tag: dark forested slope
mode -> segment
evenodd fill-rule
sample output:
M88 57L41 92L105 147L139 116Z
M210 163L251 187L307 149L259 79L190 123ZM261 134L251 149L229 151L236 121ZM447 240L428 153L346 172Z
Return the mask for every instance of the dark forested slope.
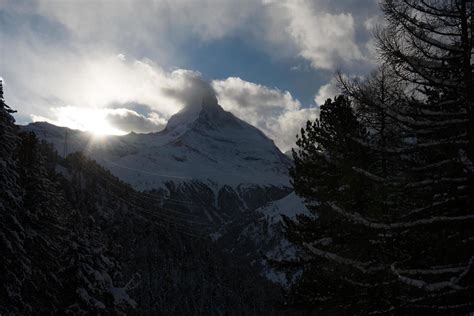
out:
M77 152L63 159L59 157L51 145L37 139L33 133L19 133L11 115L12 111L4 102L2 97L0 130L1 146L0 166L1 170L0 213L1 218L0 243L2 273L0 277L0 314L58 313L77 314L101 313L106 314L273 314L272 305L280 290L259 276L246 262L217 250L200 227L199 219L170 208L164 208L162 201L149 193L140 193L119 180L102 167Z

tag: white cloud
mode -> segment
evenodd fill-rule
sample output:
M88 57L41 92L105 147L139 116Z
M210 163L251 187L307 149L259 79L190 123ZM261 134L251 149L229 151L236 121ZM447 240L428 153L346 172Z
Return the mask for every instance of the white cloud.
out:
M125 61L126 59L125 55L123 54L118 54L117 57L120 61Z
M285 31L289 39L295 46L299 55L310 61L313 68L320 69L333 69L338 63L352 63L363 59L363 56L355 40L355 23L352 14L348 13L340 13L336 14L325 12L321 5L319 5L318 1L312 2L306 0L282 1L267 1L266 3L272 11L272 19L274 24L278 25Z
M213 80L212 85L217 94L219 101L226 109L235 113L241 118L255 125L259 125L270 117L276 116L288 111L300 109L301 105L299 101L293 98L290 92L268 87L258 84L242 80L241 78L235 77L230 77L224 80Z
M309 120L314 121L319 115L319 107L311 107L309 108L302 108L298 110L288 111L273 120L269 120L266 133L273 139L278 147L284 152L296 146L296 135L300 134L301 128L305 126L306 122Z
M10 104L20 105L20 112L34 114L34 120L46 120L55 124L86 130L94 130L100 133L120 133L134 130L138 132L146 131L159 130L167 119L187 104L200 104L204 96L214 93L213 88L217 90L220 102L225 108L264 131L284 151L294 145L294 137L306 120L314 118L317 113L316 109L303 109L299 101L288 92L245 81L234 77L223 80L213 81L211 86L201 78L201 74L195 71L180 69L169 71L149 60L134 60L122 53L112 52L95 52L87 53L81 50L73 51L64 46L52 51L48 45L12 39L8 42L11 49L5 51L5 60L22 61L1 64L7 75L16 79L6 83L9 87L8 92L17 98L13 100L9 98ZM133 112L133 107L128 107L127 103L139 103L147 107L145 112ZM145 131L136 129L139 121L146 125ZM127 112L118 113L117 108Z
M178 59L182 60L186 58L179 48L183 43L187 43L193 34L203 41L212 41L241 32L251 34L257 40L253 43L267 48L267 52L274 56L297 54L311 62L313 67L319 69L330 69L340 62L351 63L364 59L355 39L356 20L348 9L353 11L357 6L350 3L335 8L324 0L264 0L260 1L248 0L143 0L138 4L132 0L122 0L113 2L106 0L88 1L86 6L82 1L62 1L36 0L39 13L63 24L71 34L73 40L82 46L90 46L111 49L125 48L129 50L123 54L139 55L144 52L152 53L148 56L160 60L160 64L171 64Z
M143 115L131 110L122 108L89 108L70 106L51 108L51 115L48 117L32 115L32 120L36 122L39 121L45 121L60 126L66 126L73 129L77 129L102 134L107 134L122 135L132 131L139 133L143 133L154 132L162 130L166 124L166 120L154 112L150 112L147 116Z
M288 92L246 81L236 77L231 77L224 80L214 80L210 85L201 78L199 73L181 69L170 72L166 72L158 67L145 62L135 62L125 65L124 69L120 71L119 76L106 76L107 80L115 80L111 85L121 90L120 100L134 100L123 103L118 103L117 94L113 93L107 98L107 88L100 78L95 78L94 83L97 87L97 93L104 92L96 101L93 106L62 106L50 107L47 115L32 115L33 121L47 121L53 124L83 130L87 130L102 134L123 134L131 131L140 132L155 132L163 129L169 117L183 106L201 104L202 98L212 95L216 92L220 104L227 110L260 129L269 137L274 140L276 144L283 152L295 146L296 136L307 120L314 120L318 114L318 107L302 108L301 103ZM140 107L145 108L146 115L133 110L119 106ZM77 87L79 91L83 89L80 85L83 80L77 80L72 85ZM139 87L135 87L134 81L141 82L145 85L144 91ZM172 110L161 104L174 104ZM104 67L100 73L107 69L107 63L101 62ZM154 91L150 95L140 94L146 91ZM83 88L89 92L95 90L90 87ZM83 100L89 101L93 99L89 97ZM132 102L140 102L135 106Z
M106 0L88 1L86 6L83 1L66 1L32 0L30 6L18 1L6 0L0 8L12 15L6 20L7 26L0 30L0 39L6 48L1 59L7 61L0 64L3 72L10 72L15 74L3 74L10 83L13 77L25 71L34 82L30 83L22 79L22 85L28 89L34 84L41 87L37 96L50 103L55 99L40 93L51 83L59 82L59 87L65 88L64 93L73 93L76 98L84 98L88 95L97 100L108 98L83 90L79 94L73 85L78 81L74 78L86 74L97 76L99 81L97 86L94 77L88 77L92 87L103 87L110 91L110 86L102 81L106 75L121 75L128 72L125 68L140 68L130 65L136 59L143 61L145 56L159 63L164 68L186 63L187 45L199 45L201 41L211 41L240 33L240 39L248 40L259 49L265 49L272 57L283 53L288 57L301 56L309 61L314 68L330 69L339 63L356 63L363 57L355 40L356 19L346 10L354 11L357 6L350 3L336 7L327 0L283 0L243 1L223 0L143 0L138 4L131 0L110 1ZM378 17L374 16L364 24L371 25ZM107 73L96 74L107 66ZM63 76L63 69L70 71L67 76ZM114 61L103 59L116 56ZM145 97L149 98L151 93L146 91ZM40 105L27 105L38 109ZM16 101L27 102L26 98ZM30 92L30 99L36 99ZM66 86L69 80L72 87ZM113 83L119 80L108 80Z
M368 18L364 21L364 25L366 29L367 30L371 32L375 30L378 26L383 26L385 25L385 21L382 15L375 15Z
M317 117L318 109L314 107L310 108L302 108L301 103L296 99L287 91L283 91L246 81L236 77L231 77L224 80L216 80L211 83L216 92L220 104L227 110L260 129L269 137L274 140L276 144L283 152L295 146L296 135L307 120L313 120Z
M383 16L379 15L375 15L368 18L364 21L364 25L367 31L371 33L374 33L378 27L383 27L386 25L386 21L384 20ZM376 41L374 37L371 37L365 44L366 51L368 56L368 60L370 60L374 66L375 67L377 59L378 52L377 51L377 46Z
M147 116L138 113L132 110L126 109L108 109L105 117L105 121L109 123L113 126L122 131L127 132L132 131L138 133L144 133L157 132L163 130L166 125L167 120L165 119L155 112L151 112L147 114Z
M320 0L265 0L261 1L247 0L238 1L230 0L143 0L138 4L133 0L107 1L66 1L31 0L31 4L10 0L0 2L0 8L11 14L5 27L0 28L0 43L5 43L0 60L1 75L6 79L8 102L22 112L57 120L57 109L68 107L95 109L109 109L114 104L141 103L150 108L145 112L126 113L123 123L116 114L114 118L125 126L132 120L151 120L150 115L157 115L157 126L186 104L199 103L203 96L213 92L198 72L183 69L171 70L175 65L189 65L187 47L232 36L267 52L270 57L283 56L293 58L300 56L308 61L301 61L294 70L309 71L313 68L328 69L345 64L357 64L364 59L362 51L366 41L359 46L356 42L356 30L371 28L372 22L354 10L359 4ZM318 111L314 108L306 109L288 92L232 78L212 82L224 107L263 130L284 150L294 143L294 136L307 118L314 118ZM315 100L319 105L324 97L334 97L332 88L330 84L320 88Z
M340 94L340 90L338 86L336 78L332 78L330 82L320 87L318 93L316 94L314 99L316 104L320 106L324 104L326 100L330 98L333 99L336 95Z
M87 5L82 1L62 1L36 0L40 13L61 22L74 35L76 40L83 42L104 40L117 46L124 46L127 42L132 43L140 49L154 49L166 59L171 58L176 51L170 50L169 39L178 42L187 40L190 35L196 35L204 41L219 39L240 29L247 27L249 18L258 11L261 5L258 1L248 0L233 1L229 0L202 0L198 1L190 0L142 0L138 3L133 0L125 0L113 1L105 0L87 1Z
M18 109L20 114L34 114L38 116L49 117L53 116L52 108L60 108L68 105L76 107L93 108L105 108L115 103L122 104L129 102L138 102L148 106L161 117L167 118L189 103L201 103L202 93L212 93L208 83L203 81L200 74L193 71L181 69L169 71L149 60L135 60L111 53L93 53L87 54L80 51L74 51L64 48L53 50L49 47L40 43L34 43L34 48L27 42L12 39L9 43L9 49L3 52L2 60L8 60L12 62L1 62L2 72L6 79L8 101Z

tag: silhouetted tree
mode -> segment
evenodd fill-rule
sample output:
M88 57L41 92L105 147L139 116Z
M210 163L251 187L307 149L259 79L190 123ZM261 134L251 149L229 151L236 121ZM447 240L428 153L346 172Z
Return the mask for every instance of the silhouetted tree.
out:
M293 286L290 297L293 304L303 303L313 308L334 312L343 310L355 313L427 313L434 314L461 313L474 310L474 290L474 235L472 224L474 220L473 143L473 40L472 3L464 0L437 1L387 0L382 3L389 25L376 35L385 66L364 82L341 79L342 90L354 104L354 117L363 132L327 133L326 128L339 125L349 126L341 116L335 115L328 119L325 106L321 108L321 120L308 124L297 144L299 148L295 155L295 166L292 175L296 192L307 200L317 219L301 216L295 221L285 220L288 238L306 252L306 256L293 264L302 269L302 276ZM336 155L351 149L352 155ZM329 164L334 158L341 157L337 164ZM334 146L326 146L330 139ZM332 139L323 135L336 135ZM336 120L339 124L327 124Z
M380 209L372 207L375 197L371 195L372 182L362 170L368 170L372 161L365 146L360 145L368 141L368 131L358 121L350 100L344 96L340 96L321 105L320 118L313 122L308 122L297 141L298 148L293 154L295 167L290 171L296 193L304 198L308 207L313 212L312 216L300 215L294 220L284 219L285 232L289 240L300 248L305 255L294 262L284 262L280 266L288 265L302 270L302 275L292 287L287 304L326 312L357 311L369 311L370 307L379 305L378 297L383 295L383 284L375 255L382 246L372 241L379 238L371 229L354 223L344 215L347 211L381 216ZM371 265L367 260L373 260Z
M403 301L407 306L432 311L442 310L459 312L473 309L473 290L474 233L471 228L474 221L474 93L473 74L474 70L473 47L474 22L472 1L461 0L435 1L385 0L382 6L389 26L378 32L377 37L382 58L400 78L408 83L413 92L406 107L390 108L388 114L399 122L404 134L409 136L399 154L408 162L405 199L411 204L403 213L403 222L420 223L418 234L411 240L405 242L404 255L391 265L392 272L398 276L398 280L411 288L410 295Z

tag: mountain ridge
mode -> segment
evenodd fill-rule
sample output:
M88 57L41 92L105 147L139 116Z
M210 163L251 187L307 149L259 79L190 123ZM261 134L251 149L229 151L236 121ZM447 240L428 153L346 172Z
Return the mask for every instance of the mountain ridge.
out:
M292 192L288 171L293 162L278 149L272 141L256 128L222 109L215 100L207 100L201 104L186 108L171 117L166 128L161 132L146 134L131 133L123 136L111 136L97 140L89 133L55 126L48 123L33 123L21 129L37 133L38 137L54 144L57 150L66 154L81 151L107 169L114 175L138 190L143 191L162 207L194 217L206 223L203 233L209 236L223 252L241 257L250 262L268 279L285 285L284 277L271 269L261 255L291 255L294 251L284 237L281 226L281 214L292 217L299 212L307 212L302 203Z
M185 108L171 117L165 129L160 132L145 134L132 133L122 136L109 136L101 138L95 138L89 133L41 122L23 126L23 130L36 132L39 137L53 143L60 153L62 148L68 152L81 151L95 159L108 168L121 179L132 184L137 189L149 189L158 188L169 179L194 180L234 186L246 184L289 186L288 177L288 169L292 162L275 146L274 142L265 136L261 131L221 108L215 100L207 100L200 105ZM67 145L65 139L66 131L68 134Z

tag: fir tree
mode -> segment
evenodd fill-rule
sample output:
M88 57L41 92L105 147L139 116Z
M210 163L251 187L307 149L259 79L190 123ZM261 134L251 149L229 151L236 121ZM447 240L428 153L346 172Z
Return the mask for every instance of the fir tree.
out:
M21 133L18 148L18 164L19 182L23 190L23 211L21 215L21 221L25 229L25 235L24 245L27 255L34 264L31 265L30 277L23 287L24 296L28 298L30 304L35 307L35 311L41 313L57 312L60 306L61 284L57 272L60 268L59 258L62 246L68 243L65 239L66 235L64 222L67 211L62 195L56 183L47 170L43 150L41 143L36 137L34 133Z
M66 246L62 255L60 275L64 286L62 303L64 307L63 313L73 315L108 314L124 314L130 308L134 308L136 304L127 293L127 287L118 287L114 284L120 276L120 268L118 262L113 258L106 255L104 244L99 232L94 228L95 224L92 217L84 219L79 212L75 210L70 218L74 223L69 236L69 245Z
M98 228L90 224L89 218L85 219L77 214L63 198L68 186L66 182L60 187L55 169L59 158L51 145L44 142L40 142L33 133L19 133L11 115L13 111L5 104L2 93L0 97L1 106L0 139L2 143L0 154L0 185L0 247L2 255L0 261L2 267L0 291L0 313L11 314L29 314L76 313L89 314L93 313L116 314L125 312L134 302L128 296L126 287L117 287L113 284L119 277L119 266L116 260L105 254L104 239ZM0 92L4 91L0 81Z
M290 171L296 193L305 199L309 208L313 212L313 216L298 216L295 221L285 218L285 231L289 240L298 246L305 255L296 262L287 262L282 265L290 264L295 268L302 269L302 276L293 287L287 304L311 309L316 308L321 311L361 310L378 290L374 287L372 293L367 285L367 278L373 278L378 270L373 271L363 262L359 262L357 258L371 255L370 239L365 229L346 220L335 209L343 208L357 211L368 208L370 204L368 181L353 168L367 169L369 162L367 152L356 140L367 138L367 132L356 118L352 105L347 97L339 96L334 101L329 100L321 107L320 118L314 122L308 122L297 142L298 148L293 154L295 167Z
M17 162L15 154L18 141L18 130L14 123L14 119L11 115L14 111L5 103L3 95L3 81L0 80L0 187L0 254L0 265L2 268L0 275L0 313L4 314L13 313L27 313L32 311L31 307L27 299L22 296L21 290L25 281L29 276L31 263L27 256L24 248L25 230L20 220L19 216L22 206L22 198L23 193L19 184L19 178L17 170Z

